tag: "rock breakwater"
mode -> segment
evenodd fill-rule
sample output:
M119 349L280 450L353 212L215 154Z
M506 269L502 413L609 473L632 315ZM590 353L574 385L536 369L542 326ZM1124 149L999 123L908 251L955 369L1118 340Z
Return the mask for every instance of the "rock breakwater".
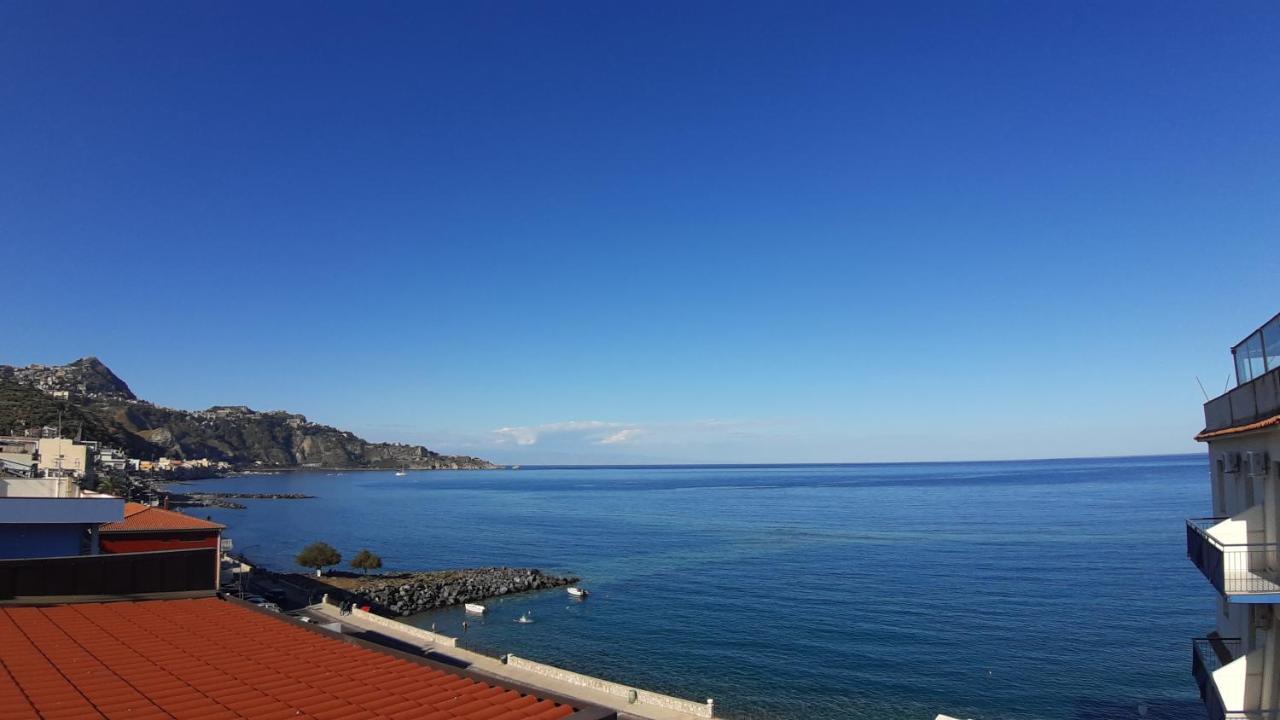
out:
M577 582L578 578L546 574L537 569L496 567L422 573L383 575L367 578L353 577L329 579L330 583L361 597L395 615L405 616L437 608L522 592L566 586Z

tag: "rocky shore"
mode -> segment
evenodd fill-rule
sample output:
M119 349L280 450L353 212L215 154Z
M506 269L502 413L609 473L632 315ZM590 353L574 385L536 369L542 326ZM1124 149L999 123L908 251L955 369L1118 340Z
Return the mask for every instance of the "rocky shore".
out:
M194 492L185 494L175 493L170 493L168 497L171 505L177 507L217 507L227 509L245 509L244 505L233 502L229 499L313 499L313 496L297 493L257 493L235 492Z
M577 582L579 578L548 575L537 569L500 567L417 573L389 574L365 577L348 575L314 578L358 597L394 615L406 616L433 609L516 593L566 586Z

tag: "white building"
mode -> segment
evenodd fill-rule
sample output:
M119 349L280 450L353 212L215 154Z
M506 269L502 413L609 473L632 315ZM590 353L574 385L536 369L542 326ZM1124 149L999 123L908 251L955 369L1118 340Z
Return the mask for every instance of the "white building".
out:
M94 463L97 447L97 442L85 442L64 438L41 438L38 443L38 459L40 472L46 477L71 477L78 478L91 477L94 473Z
M1215 627L1208 636L1193 640L1193 670L1211 720L1247 720L1280 717L1280 555L1280 314L1233 348L1237 380L1236 388L1204 404L1205 428L1196 439L1208 443L1213 516L1187 521L1187 554L1219 594Z

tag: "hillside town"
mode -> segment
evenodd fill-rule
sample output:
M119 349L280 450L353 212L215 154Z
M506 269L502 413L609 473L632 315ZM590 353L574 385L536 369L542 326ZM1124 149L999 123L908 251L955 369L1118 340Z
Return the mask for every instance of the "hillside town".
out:
M67 478L93 485L99 477L133 473L175 476L184 470L228 471L234 468L230 463L206 458L182 459L164 457L154 460L130 457L121 449L103 445L99 441L64 438L58 428L48 426L18 434L0 436L0 476L6 475L21 478Z

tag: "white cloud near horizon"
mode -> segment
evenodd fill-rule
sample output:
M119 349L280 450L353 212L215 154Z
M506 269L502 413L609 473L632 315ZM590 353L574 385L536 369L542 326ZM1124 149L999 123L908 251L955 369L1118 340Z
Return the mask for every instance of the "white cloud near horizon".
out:
M604 438L597 441L598 444L608 445L626 442L636 437L644 432L643 428L635 427L620 430Z
M714 438L729 440L755 434L748 429L758 425L759 421L725 421L710 419L693 421L648 423L593 420L575 420L524 426L505 426L491 431L490 440L496 445L534 446L545 440L559 446L617 446L627 444L665 445L682 444L696 438L702 440Z
M634 427L624 423L610 422L594 420L584 421L573 420L532 426L511 426L499 428L493 431L495 442L502 444L514 443L523 446L535 445L545 435L570 435L593 436L598 443L614 438L611 442L620 442L629 437L626 432Z

